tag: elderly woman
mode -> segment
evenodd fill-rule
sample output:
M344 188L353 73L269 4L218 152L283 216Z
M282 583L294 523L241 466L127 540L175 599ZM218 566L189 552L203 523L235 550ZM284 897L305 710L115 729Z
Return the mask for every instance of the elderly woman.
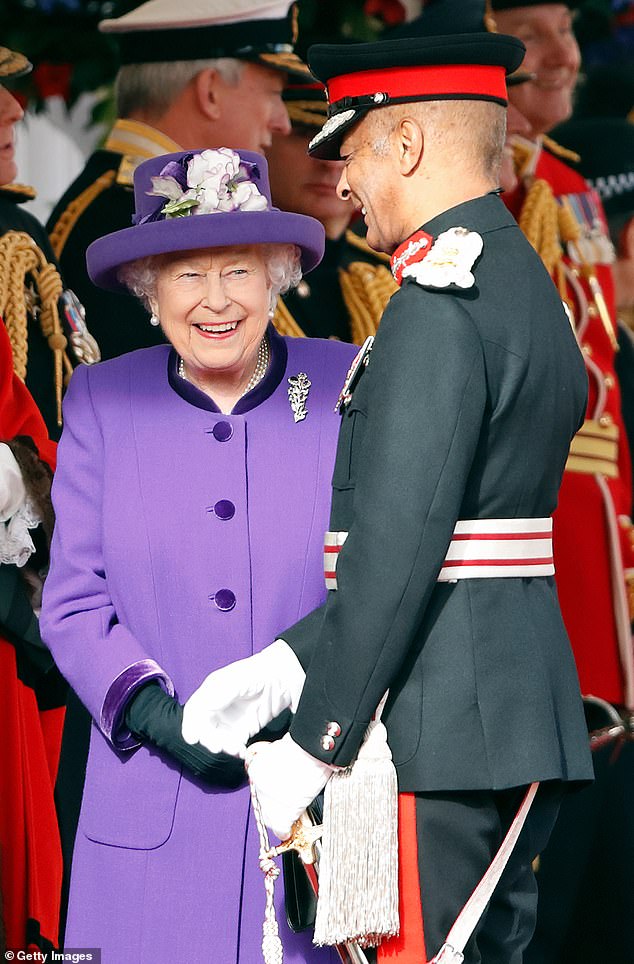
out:
M65 423L54 486L56 525L42 618L43 633L60 667L93 717L90 751L72 869L66 947L102 947L104 962L254 964L261 959L264 886L258 863L259 846L241 761L186 743L181 733L182 705L212 670L259 651L285 627L320 603L325 593L321 560L338 423L333 409L354 349L340 343L279 337L269 322L279 292L320 261L324 229L313 219L272 209L265 160L259 155L223 149L172 155L146 161L135 172L136 225L96 241L87 252L93 282L113 291L128 286L143 298L171 344L134 352L74 374L65 401ZM312 948L309 932L294 936L280 919L286 962L336 960L332 950ZM279 663L289 692L296 697L304 676L292 652L282 642L268 646L261 659Z

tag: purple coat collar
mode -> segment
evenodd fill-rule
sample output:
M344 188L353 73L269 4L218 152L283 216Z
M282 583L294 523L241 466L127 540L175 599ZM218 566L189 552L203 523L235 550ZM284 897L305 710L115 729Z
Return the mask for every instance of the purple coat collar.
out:
M230 414L238 415L247 413L262 403L276 390L283 378L287 363L288 351L285 341L272 324L269 324L266 332L269 340L270 356L269 366L263 379L249 392L238 400ZM212 398L188 381L178 376L178 367L179 357L172 347L168 360L168 378L170 386L186 401L198 408L217 413L221 411Z

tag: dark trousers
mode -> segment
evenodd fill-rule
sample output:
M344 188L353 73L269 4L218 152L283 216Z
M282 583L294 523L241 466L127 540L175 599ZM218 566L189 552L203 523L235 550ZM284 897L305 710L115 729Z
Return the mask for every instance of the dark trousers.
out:
M500 791L480 791L416 794L416 839L425 944L429 960L438 952L459 913L489 865L514 817L525 793L526 787ZM540 786L519 839L487 909L465 951L465 964L520 964L534 930L537 907L537 888L531 862L545 847L556 819L563 792L560 782L549 782Z
M594 784L565 799L548 846L541 857L538 873L539 901L536 932L526 954L526 964L596 964L603 961L613 964L632 964L634 956L634 744L626 743L615 757L613 744L593 754L596 780Z

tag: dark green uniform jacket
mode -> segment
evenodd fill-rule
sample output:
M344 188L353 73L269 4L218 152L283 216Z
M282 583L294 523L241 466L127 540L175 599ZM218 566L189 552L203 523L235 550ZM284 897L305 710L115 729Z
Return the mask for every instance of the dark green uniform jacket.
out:
M458 226L480 233L485 247L474 267L475 285L468 289L423 287L409 278L392 298L381 322L370 360L343 415L334 475L330 529L350 532L337 560L338 591L331 591L325 605L283 634L309 671L291 731L293 738L316 758L341 766L352 761L371 717L387 688L391 691L384 715L401 791L501 789L549 779L587 780L592 772L575 666L558 605L553 577L478 579L436 583L457 520L547 517L553 512L570 441L583 419L587 387L582 358L556 290L539 259L498 197L490 195L457 206L423 226L431 236ZM333 721L342 729L331 750L324 750L322 740Z

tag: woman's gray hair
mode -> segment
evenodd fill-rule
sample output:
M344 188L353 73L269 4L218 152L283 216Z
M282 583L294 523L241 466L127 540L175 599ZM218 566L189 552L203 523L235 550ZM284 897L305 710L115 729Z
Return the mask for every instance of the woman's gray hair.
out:
M117 75L115 86L115 97L118 117L127 118L139 112L158 117L164 114L179 95L195 76L204 70L215 69L228 86L238 86L244 66L244 62L235 58L217 58L202 60L132 64L121 67Z
M274 310L279 295L298 285L302 276L300 258L301 253L298 245L281 243L266 243L259 246L262 250L268 278L271 285L270 306ZM158 274L163 256L153 255L124 264L119 268L118 278L135 295L139 298L148 310L152 311L151 301L156 299L156 293Z

